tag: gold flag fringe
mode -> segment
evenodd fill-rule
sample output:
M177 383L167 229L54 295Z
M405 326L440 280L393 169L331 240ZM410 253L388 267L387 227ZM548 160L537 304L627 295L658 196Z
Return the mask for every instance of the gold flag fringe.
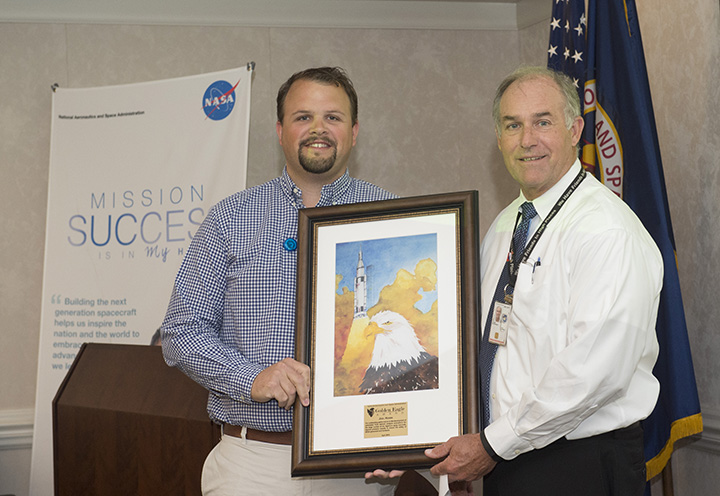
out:
M702 432L703 428L702 417L701 413L679 419L672 423L670 437L665 445L655 457L646 462L647 479L648 481L660 474L670 459L674 448L674 443L683 438Z

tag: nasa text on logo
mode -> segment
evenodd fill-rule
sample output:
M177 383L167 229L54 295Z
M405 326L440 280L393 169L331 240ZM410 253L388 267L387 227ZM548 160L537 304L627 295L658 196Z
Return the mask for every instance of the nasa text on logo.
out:
M207 118L218 121L227 117L233 110L236 98L235 94L235 90L240 81L233 86L226 81L220 80L211 84L206 90L203 97L203 109Z

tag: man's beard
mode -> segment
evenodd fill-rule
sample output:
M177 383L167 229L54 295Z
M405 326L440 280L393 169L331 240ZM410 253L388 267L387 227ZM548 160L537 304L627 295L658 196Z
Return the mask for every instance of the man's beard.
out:
M334 150L331 156L326 158L304 156L303 152L306 148L305 143L301 143L299 147L298 154L299 163L306 172L317 174L321 174L330 171L333 167L335 163L337 155L337 148L334 142L327 140ZM315 141L315 138L306 141L308 142Z

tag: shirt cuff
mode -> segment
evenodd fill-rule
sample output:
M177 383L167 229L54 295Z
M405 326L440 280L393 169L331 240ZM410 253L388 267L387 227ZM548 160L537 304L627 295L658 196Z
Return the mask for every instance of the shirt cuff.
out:
M512 460L521 454L532 450L533 446L527 441L517 436L509 422L507 416L502 416L484 429L482 439L492 446L497 456L505 460Z
M487 453L495 462L499 462L504 460L493 450L487 439L483 430L480 433L481 440L483 447Z
M249 404L253 402L251 395L252 386L257 376L264 369L261 365L255 364L247 364L236 373L236 377L233 383L236 384L236 388L231 395L233 399L242 403Z

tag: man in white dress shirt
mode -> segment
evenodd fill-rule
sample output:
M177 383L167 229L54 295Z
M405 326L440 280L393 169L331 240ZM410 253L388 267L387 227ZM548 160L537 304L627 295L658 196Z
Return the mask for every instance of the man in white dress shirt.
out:
M653 411L660 387L652 372L658 353L655 326L663 275L661 253L637 217L625 203L583 169L576 155L583 124L576 90L569 78L559 73L538 67L519 69L505 79L497 91L493 110L498 144L510 174L520 186L520 196L498 215L481 245L482 313L485 350L493 350L487 389L488 415L484 415L482 433L455 437L426 453L432 458L447 457L432 468L433 474L449 474L451 480L470 481L484 476L484 495L541 495L628 496L644 494L645 474L641 421ZM513 234L521 223L523 203L532 202L526 245L513 247ZM507 317L504 329L486 322L496 311ZM497 284L504 270L510 278L508 284ZM516 254L519 262L505 264Z

